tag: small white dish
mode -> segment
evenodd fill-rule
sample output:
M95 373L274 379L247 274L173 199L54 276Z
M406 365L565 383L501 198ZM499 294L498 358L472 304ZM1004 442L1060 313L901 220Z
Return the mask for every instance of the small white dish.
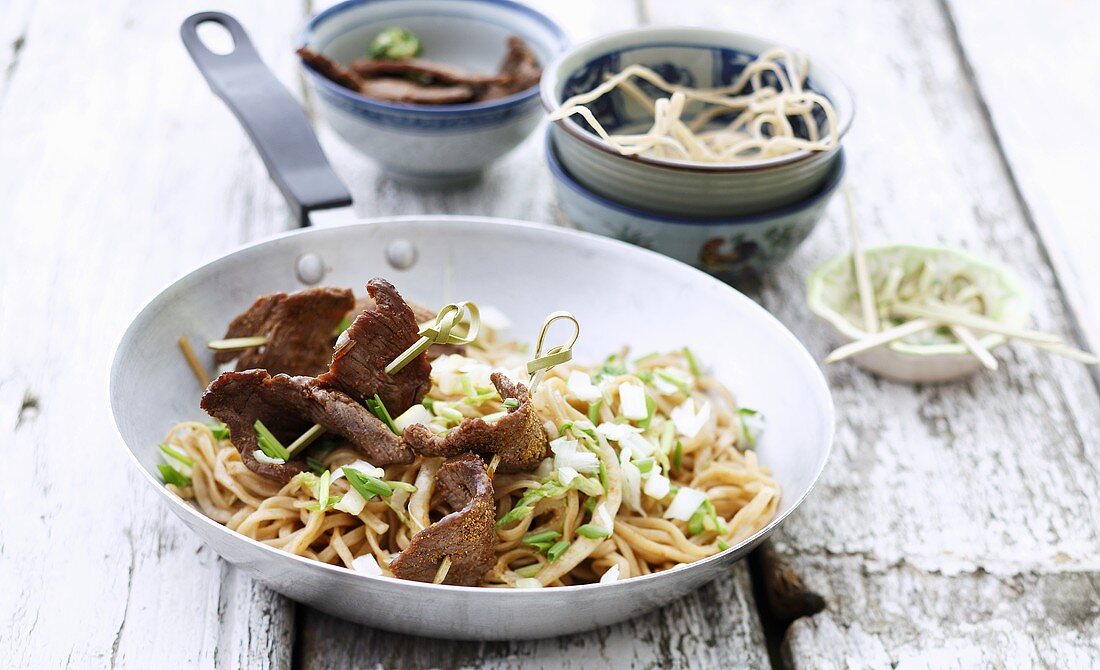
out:
M872 285L877 287L893 268L899 268L907 275L926 261L934 262L937 272L946 276L964 270L980 284L988 300L986 316L1007 327L1022 328L1030 315L1030 305L1023 288L1008 268L978 258L961 250L942 247L902 244L865 248L864 253ZM853 355L854 362L862 368L886 378L913 383L936 383L952 381L973 375L983 367L981 361L949 333L931 330ZM832 258L816 268L808 279L807 300L811 310L830 324L838 335L848 341L855 341L868 336L862 325L860 301L851 254L845 253ZM1002 334L988 333L977 339L987 351L1008 341Z
M382 166L393 179L439 185L474 181L486 167L517 146L538 124L542 116L536 86L502 99L478 103L447 105L420 105L398 104L366 97L332 82L303 64L303 69L317 97L320 116L350 145ZM347 0L317 14L305 28L299 43L345 64L364 55L373 38L386 27L403 27L420 36L424 48L423 57L483 73L496 72L505 53L507 37L517 35L529 45L543 67L569 45L564 32L548 17L524 5L508 0Z

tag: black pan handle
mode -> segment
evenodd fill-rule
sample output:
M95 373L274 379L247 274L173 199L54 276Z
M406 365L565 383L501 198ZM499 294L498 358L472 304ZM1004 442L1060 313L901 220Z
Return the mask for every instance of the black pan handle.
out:
M350 193L331 167L323 152L307 117L295 99L265 65L239 22L229 15L218 12L200 12L185 19L180 28L181 38L190 55L216 95L227 104L247 132L262 157L271 177L283 194L300 225L309 225L309 211L350 205L352 201ZM198 36L197 27L206 22L218 23L229 32L233 40L233 50L226 54L217 54L206 47Z

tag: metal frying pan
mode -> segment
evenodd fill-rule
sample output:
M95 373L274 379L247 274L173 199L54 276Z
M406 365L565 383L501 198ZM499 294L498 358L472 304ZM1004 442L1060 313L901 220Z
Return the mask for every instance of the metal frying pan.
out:
M587 631L637 615L679 597L720 575L767 537L800 504L818 478L829 453L833 431L833 404L818 366L788 330L751 300L707 275L658 254L609 239L521 222L478 217L394 217L292 232L248 246L196 269L158 294L136 316L118 345L109 380L114 420L136 467L172 511L225 559L281 593L336 616L403 633L466 639L523 639ZM231 317L263 292L292 291L316 283L358 287L375 274L389 278L405 295L432 305L467 298L499 308L514 320L513 336L530 341L548 311L570 309L583 325L575 359L592 362L628 343L637 352L688 345L735 391L743 405L760 409L768 419L757 453L783 487L778 516L762 531L718 555L674 570L608 584L519 590L432 585L360 574L285 553L227 530L166 490L156 475L157 444L176 420L203 416L198 406L199 388L174 344L182 333L197 343L220 335ZM284 137L309 130L303 115L287 117ZM302 198L297 174L281 181L288 197ZM268 164L274 172L285 166L269 146ZM328 167L319 151L314 156L320 175ZM320 201L297 199L305 213ZM222 96L236 96L236 90L222 89ZM263 141L264 133L253 130L254 140Z

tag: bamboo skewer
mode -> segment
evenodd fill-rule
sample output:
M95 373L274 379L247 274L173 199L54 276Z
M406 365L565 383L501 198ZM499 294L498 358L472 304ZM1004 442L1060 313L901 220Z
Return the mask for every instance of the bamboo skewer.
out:
M825 363L834 363L859 353L885 345L907 336L935 327L940 324L933 320L924 318L919 318L908 322L868 336L864 338L851 342L836 349L825 358Z
M898 303L891 306L891 311L899 316L915 318L927 318L936 320L949 325L961 325L978 330L1001 334L1009 338L1036 343L1060 344L1061 340L1056 336L1036 331L1007 326L983 316L939 305L921 305L909 303Z
M849 228L851 240L853 261L863 316L864 329L870 333L878 333L880 329L874 292L867 267L859 232L858 224L855 214L850 188L845 182L844 191L849 223Z
M195 376L204 390L210 383L210 377L205 368L199 360L191 344L186 336L182 335L178 338L178 346Z
M991 370L997 370L999 366L997 362L988 349L984 347L970 329L964 326L956 325L952 325L950 328L952 332L960 342L964 344L977 359L987 368Z

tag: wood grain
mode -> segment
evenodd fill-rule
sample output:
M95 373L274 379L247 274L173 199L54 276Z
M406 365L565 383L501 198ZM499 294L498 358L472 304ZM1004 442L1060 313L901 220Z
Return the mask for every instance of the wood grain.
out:
M165 511L130 466L111 423L106 400L106 373L114 344L137 307L162 286L200 262L219 255L243 241L283 229L288 224L283 205L232 116L217 103L187 57L177 37L178 23L207 3L151 3L118 1L107 3L41 3L0 5L0 36L16 27L23 39L16 61L9 61L0 109L0 217L5 233L0 262L0 448L8 473L0 494L5 520L0 539L0 652L6 668L157 666L289 667L294 612L284 599L239 577ZM230 7L251 29L261 51L283 75L295 72L287 45L298 25L300 6L244 4Z
M1095 35L1100 26L1100 5L1093 2L1015 3L1009 6L987 0L957 2L953 0L945 3L965 57L996 133L998 145L1011 170L1014 183L1027 206L1025 213L1048 242L1048 253L1062 280L1062 288L1079 319L1083 335L1093 350L1100 349L1100 268L1094 260L1100 245L1100 201L1095 194L1095 135L1088 128L1089 120L1100 117L1100 44ZM989 30L991 20L996 22L997 30Z
M1021 347L998 351L1003 369L958 384L918 388L878 380L846 363L827 368L839 414L835 453L817 490L774 538L776 553L828 602L825 613L795 622L786 637L787 661L798 667L881 667L926 657L932 666L1059 664L1055 661L1095 656L1095 613L1088 608L1062 609L1067 615L1051 619L1043 608L1026 605L1049 599L1048 586L1093 582L1100 565L1100 469L1096 466L1100 433L1100 397L1085 368ZM941 6L933 2L787 2L777 3L699 4L695 22L775 35L829 61L857 93L857 120L846 145L850 160L849 178L866 243L909 241L960 246L1011 265L1031 290L1037 327L1071 337L1069 316L1040 243L1017 201L987 121L954 46ZM788 265L766 279L758 296L820 359L835 343L798 298L811 267L846 248L846 221L841 203L833 203L828 219ZM1012 615L982 619L976 596L988 597L1007 578L1022 591ZM681 5L653 4L657 21L691 13ZM1036 649L1024 650L1032 632L1039 636ZM1005 637L1006 621L1020 630Z
M389 634L353 624L308 610L298 652L303 668L370 667L462 669L485 668L508 670L536 667L549 667L576 670L605 666L618 668L661 669L716 668L759 668L767 664L768 659L745 564L739 562L727 576L657 612L587 634L541 640L504 643L455 642ZM537 618L537 610L528 614Z

